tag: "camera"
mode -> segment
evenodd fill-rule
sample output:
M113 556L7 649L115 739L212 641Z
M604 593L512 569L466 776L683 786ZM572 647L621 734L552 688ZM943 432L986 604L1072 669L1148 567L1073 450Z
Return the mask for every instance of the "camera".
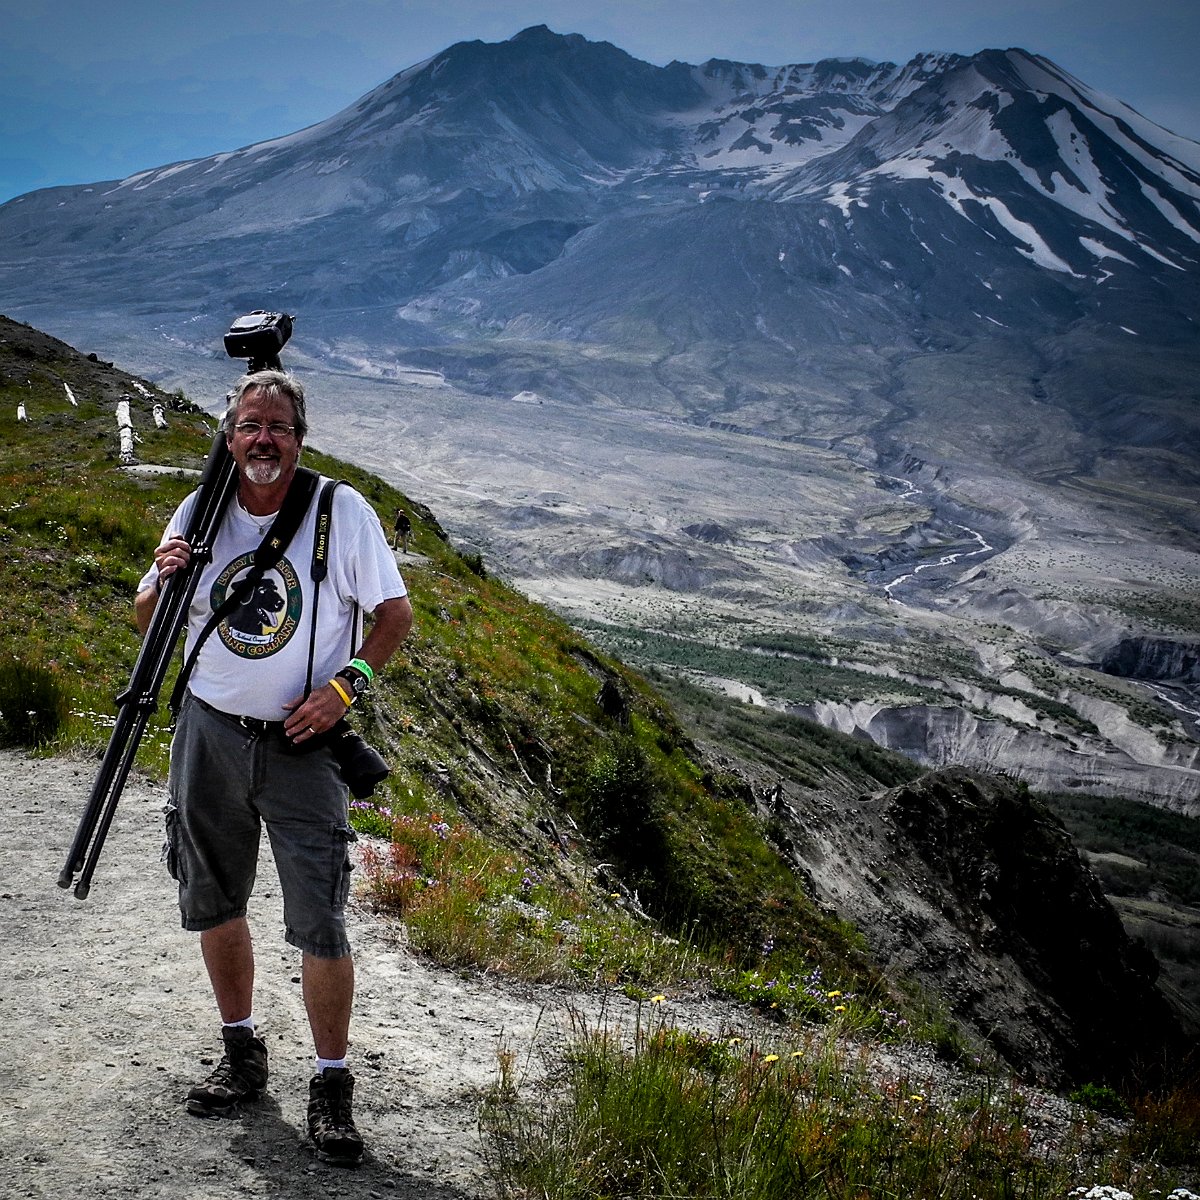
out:
M390 769L385 759L359 735L344 717L325 732L297 743L284 736L281 744L288 754L305 755L326 746L333 756L343 780L356 799L364 799L372 794L376 785L390 774Z
M337 763L343 779L356 799L364 799L372 794L376 785L390 774L390 768L381 755L372 747L342 718L324 734L323 740L329 747Z
M250 373L265 369L281 369L279 353L290 338L293 327L293 317L285 313L256 310L236 319L224 337L224 346L229 357L248 359Z

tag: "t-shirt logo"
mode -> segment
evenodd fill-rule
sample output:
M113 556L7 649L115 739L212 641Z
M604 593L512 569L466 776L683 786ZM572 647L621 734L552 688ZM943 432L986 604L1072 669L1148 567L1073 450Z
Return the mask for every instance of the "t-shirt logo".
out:
M243 658L256 659L273 655L288 643L298 627L303 605L302 591L296 571L285 556L262 576L245 600L222 621L217 631L222 643L232 652ZM209 602L214 610L221 604L234 586L253 566L253 552L248 552L230 562L214 581Z

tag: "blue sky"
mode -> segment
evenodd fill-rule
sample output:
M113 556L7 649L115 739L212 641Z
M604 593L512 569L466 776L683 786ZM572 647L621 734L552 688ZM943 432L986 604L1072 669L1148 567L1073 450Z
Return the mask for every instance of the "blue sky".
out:
M1017 46L1047 56L1092 87L1117 97L1175 132L1200 140L1200 2L1186 0L920 0L557 0L273 0L23 0L7 5L0 45L0 202L39 187L121 178L135 171L232 149L301 128L330 116L393 74L460 40L501 41L533 24L611 42L643 60L662 65L674 59L696 63L715 57L777 65L845 55L903 62L919 51L946 50L968 54L987 47Z

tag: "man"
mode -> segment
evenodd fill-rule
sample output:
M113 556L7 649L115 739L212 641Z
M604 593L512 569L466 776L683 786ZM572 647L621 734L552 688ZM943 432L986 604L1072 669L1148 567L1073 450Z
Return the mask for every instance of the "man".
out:
M397 548L397 543L402 541L403 553L407 555L408 551L408 542L412 527L411 520L403 508L396 508L395 513L393 532L392 549Z
M217 1068L188 1094L188 1111L201 1116L234 1115L241 1101L259 1095L267 1081L267 1047L255 1033L253 1006L254 958L246 912L257 863L260 825L267 824L284 900L285 939L302 951L302 991L317 1056L308 1111L308 1132L323 1160L348 1166L360 1162L364 1148L352 1115L353 1077L346 1063L355 974L343 917L350 873L347 791L332 752L321 740L403 642L413 622L410 601L378 518L363 498L344 484L334 491L328 573L317 597L309 574L317 507L313 501L282 559L259 581L253 618L225 619L204 643L189 680L171 749L166 858L178 885L183 927L199 931L202 954L223 1024L224 1054ZM188 615L187 648L251 561L295 477L306 431L304 392L298 381L280 371L261 371L238 380L222 424L238 473L236 492L221 522ZM178 532L186 528L193 492L173 517L135 598L136 623L145 634L165 580L188 563L191 549ZM358 609L373 615L370 631L359 645ZM311 669L312 693L303 694Z

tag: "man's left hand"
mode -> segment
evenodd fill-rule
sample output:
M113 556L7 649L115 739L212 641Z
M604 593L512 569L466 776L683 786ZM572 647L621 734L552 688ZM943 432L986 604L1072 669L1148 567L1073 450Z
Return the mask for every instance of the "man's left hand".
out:
M346 714L347 707L343 699L332 686L327 684L313 690L307 699L299 698L283 706L291 713L284 721L284 734L297 745L301 744L328 731Z

